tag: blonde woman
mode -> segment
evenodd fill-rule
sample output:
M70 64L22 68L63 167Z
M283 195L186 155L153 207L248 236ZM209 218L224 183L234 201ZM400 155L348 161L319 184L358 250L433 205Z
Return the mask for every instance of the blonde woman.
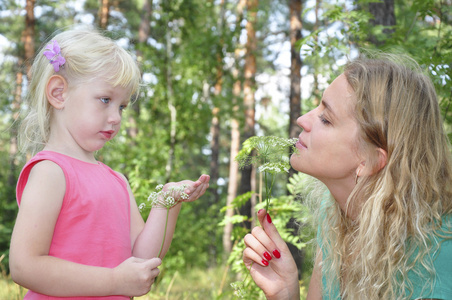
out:
M318 249L307 299L452 299L452 169L449 142L443 129L437 97L432 82L411 59L382 53L376 59L362 57L351 62L346 67L344 73L337 77L325 91L320 105L297 120L303 130L296 146L300 152L291 156L291 164L297 170L315 177L329 189L318 201L320 205L318 220ZM268 299L300 299L296 267L290 253L264 209L257 214L262 227L257 227L245 237L246 248L243 254L243 259L257 285L262 289Z

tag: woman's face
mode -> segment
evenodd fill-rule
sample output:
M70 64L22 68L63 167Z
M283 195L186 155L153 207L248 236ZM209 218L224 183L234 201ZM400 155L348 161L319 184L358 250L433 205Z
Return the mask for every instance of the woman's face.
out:
M324 92L321 104L316 108L308 113L298 118L297 123L303 130L296 145L298 152L292 156L290 161L293 168L297 170L317 178L328 186L330 184L341 183L354 184L356 172L360 162L358 155L358 125L353 116L353 109L355 101L352 90L347 81L345 75L342 74L334 80L328 88Z

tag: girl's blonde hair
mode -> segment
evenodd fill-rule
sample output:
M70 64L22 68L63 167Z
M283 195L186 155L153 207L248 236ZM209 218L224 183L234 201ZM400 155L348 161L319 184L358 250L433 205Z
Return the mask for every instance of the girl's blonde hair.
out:
M29 76L30 80L25 101L27 112L21 124L19 136L20 151L34 154L43 148L49 137L50 129L51 107L46 96L46 86L51 76L57 74L63 76L68 83L69 88L85 83L96 77L101 77L114 86L120 86L130 90L130 97L137 94L139 87L141 75L137 64L130 54L115 42L96 29L90 28L68 30L55 35L51 40L44 44L36 56L31 68ZM61 55L67 60L56 74L52 65L43 54L48 43L53 40L57 41L61 49Z
M452 169L449 142L443 128L436 92L430 79L412 59L404 56L379 53L377 58L360 57L347 65L344 73L356 99L355 114L360 130L359 145L377 171L376 147L387 151L387 165L370 177L360 178L348 201L348 205L362 205L362 210L356 220L350 220L332 200L325 208L326 214L323 219L321 242L328 257L324 257L323 274L330 278L326 281L340 283L342 299L407 299L413 291L413 282L408 281L408 271L418 272L412 267L416 264L425 267L426 273L417 275L425 280L424 290L428 291L433 285L435 274L431 254L437 246L433 239L443 223L442 216L452 213ZM333 294L330 285L324 293Z

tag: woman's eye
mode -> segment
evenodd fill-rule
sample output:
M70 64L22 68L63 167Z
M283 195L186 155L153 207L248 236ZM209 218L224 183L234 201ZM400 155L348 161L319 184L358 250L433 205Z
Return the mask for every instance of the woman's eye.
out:
M108 104L110 102L110 98L106 97L102 97L101 96L100 101L106 104Z
M332 124L325 118L323 114L322 114L318 116L320 117L319 118L323 124L328 125Z

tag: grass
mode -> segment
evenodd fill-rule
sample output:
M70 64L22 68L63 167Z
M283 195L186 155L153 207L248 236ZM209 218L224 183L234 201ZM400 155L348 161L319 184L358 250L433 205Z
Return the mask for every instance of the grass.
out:
M215 267L217 268L203 269L195 268L182 273L178 271L172 274L162 272L157 279L149 293L144 296L133 298L136 300L222 300L237 299L232 288L231 289L230 283L235 280L225 267ZM4 275L0 277L0 299L17 300L22 300L27 290L14 283L11 278ZM301 291L301 300L305 299L307 290L307 282L301 282L300 293Z
M27 290L19 286L13 282L10 278L5 276L1 276L0 279L0 299L17 300L22 300L25 295L27 291Z

